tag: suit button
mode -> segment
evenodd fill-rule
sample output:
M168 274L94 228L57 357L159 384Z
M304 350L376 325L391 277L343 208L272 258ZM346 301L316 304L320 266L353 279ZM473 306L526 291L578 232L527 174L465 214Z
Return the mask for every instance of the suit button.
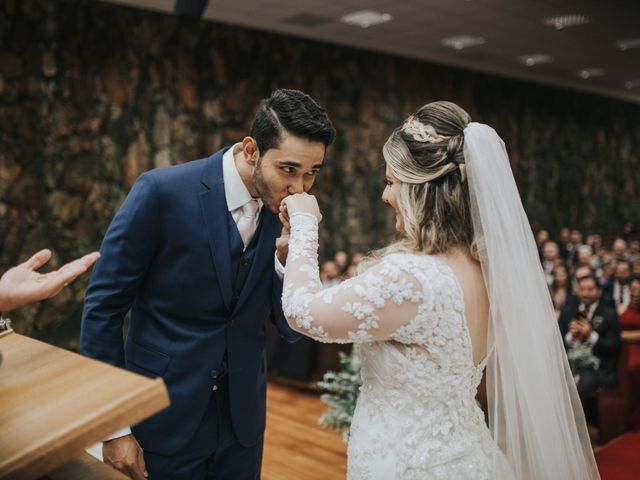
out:
M231 325L229 326L233 326L235 325L235 321L233 318L232 320L230 320L229 324Z
M217 373L219 373L215 370L211 370L210 375L212 379L217 379Z

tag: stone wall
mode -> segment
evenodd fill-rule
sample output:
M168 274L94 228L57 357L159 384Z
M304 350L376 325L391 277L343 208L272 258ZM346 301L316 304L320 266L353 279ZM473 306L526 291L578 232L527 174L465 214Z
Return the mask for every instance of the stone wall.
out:
M506 141L525 205L536 224L554 229L564 224L605 232L618 230L625 220L640 222L639 186L640 106L618 101L448 68L384 55L205 22L194 23L159 14L90 1L3 0L0 9L0 272L47 245L55 251L54 266L99 246L107 225L138 175L145 170L201 158L242 137L247 132L258 101L280 86L304 90L326 107L338 131L337 143L330 151L316 188L325 216L321 240L324 253L343 248L352 251L380 246L392 236L393 219L378 199L383 189L381 146L393 127L421 104L438 99L451 99L466 108L475 120L492 124ZM52 300L14 313L15 327L21 332L72 348L76 346L82 300L86 281L85 277Z

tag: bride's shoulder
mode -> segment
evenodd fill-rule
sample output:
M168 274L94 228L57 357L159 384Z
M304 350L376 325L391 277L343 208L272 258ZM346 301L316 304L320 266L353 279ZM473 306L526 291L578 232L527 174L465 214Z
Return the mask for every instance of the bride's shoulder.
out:
M408 268L415 267L422 269L427 268L432 266L436 267L439 260L435 256L426 254L409 252L394 252L386 255L382 258L382 262L388 265L393 265L404 266Z

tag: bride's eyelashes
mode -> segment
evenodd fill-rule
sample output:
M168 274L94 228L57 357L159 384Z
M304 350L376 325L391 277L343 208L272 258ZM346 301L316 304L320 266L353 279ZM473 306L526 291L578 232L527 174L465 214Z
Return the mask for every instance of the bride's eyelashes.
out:
M385 185L390 187L391 186L393 185L393 182L385 178L383 181Z

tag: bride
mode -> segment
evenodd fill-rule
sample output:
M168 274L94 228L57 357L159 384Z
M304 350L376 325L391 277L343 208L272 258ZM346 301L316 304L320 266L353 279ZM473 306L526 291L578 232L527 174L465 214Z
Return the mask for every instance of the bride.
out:
M315 197L303 193L285 198L281 207L281 221L290 223L289 255L285 270L283 308L292 328L321 342L361 343L363 385L351 427L348 452L348 479L599 479L586 430L584 419L564 351L531 230L520 201L503 142L491 127L473 122L465 111L451 102L433 102L422 107L391 134L383 149L387 169L383 201L394 209L400 240L370 257L365 271L355 278L327 290L321 290L318 266L318 222L322 219ZM485 366L487 370L488 425L474 398Z

